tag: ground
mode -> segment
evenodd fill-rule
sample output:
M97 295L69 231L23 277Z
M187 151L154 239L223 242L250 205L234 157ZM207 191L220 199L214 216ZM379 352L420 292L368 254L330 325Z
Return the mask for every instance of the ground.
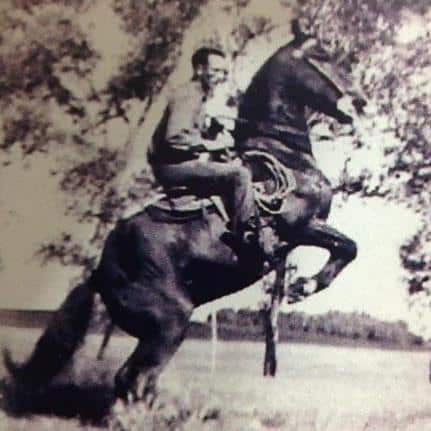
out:
M264 379L261 375L263 345L259 343L239 342L218 342L215 371L211 373L211 342L187 340L169 365L161 380L162 393L156 415L150 414L141 406L130 408L117 405L114 412L100 420L105 413L104 408L108 406L113 373L134 346L134 341L127 337L114 337L102 362L95 359L100 337L92 335L87 340L76 361L58 382L50 395L41 396L34 405L33 411L39 409L45 413L23 418L13 418L0 410L0 429L35 431L60 429L66 431L79 429L90 430L106 427L117 430L207 430L240 431L244 430L379 431L431 431L431 386L428 380L430 354L426 352L412 352L324 346L308 344L282 344L279 350L279 369L276 379ZM24 358L38 334L36 330L0 328L1 345L9 345L17 358ZM72 415L81 409L82 419L58 417L67 414ZM4 376L4 369L0 367L0 374ZM91 417L93 413L100 418Z

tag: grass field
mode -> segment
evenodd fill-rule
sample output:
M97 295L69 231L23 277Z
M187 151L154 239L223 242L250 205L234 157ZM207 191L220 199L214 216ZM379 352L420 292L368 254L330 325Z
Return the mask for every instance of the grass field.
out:
M103 361L96 361L95 357L101 336L91 335L73 364L57 382L53 393L43 395L34 401L33 415L22 418L11 417L0 410L0 430L92 430L105 426L117 430L160 429L197 431L202 430L250 431L257 430L364 431L431 431L431 386L428 381L429 353L321 346L309 344L284 344L279 347L279 369L276 379L264 379L261 375L263 345L249 342L221 342L217 344L216 370L211 374L211 342L187 340L163 374L161 381L163 408L160 403L160 415L156 421L146 422L141 418L149 412L118 407L108 421L97 423L81 422L74 418L63 418L58 415L72 415L83 408L85 417L98 410L102 416L110 398L110 387L115 371L133 348L134 340L127 337L114 337ZM36 330L2 328L0 332L1 345L8 345L18 360L28 354L38 334ZM119 427L117 419L126 417L126 423ZM0 367L0 376L4 376L4 368Z

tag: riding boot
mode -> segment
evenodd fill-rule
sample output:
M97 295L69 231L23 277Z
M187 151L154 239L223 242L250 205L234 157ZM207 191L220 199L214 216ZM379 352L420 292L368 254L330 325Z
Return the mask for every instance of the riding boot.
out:
M252 217L239 225L235 233L230 230L222 234L222 240L236 252L238 256L243 257L250 255L256 256L257 253L262 258L264 254L259 242L259 220L258 216L252 216Z

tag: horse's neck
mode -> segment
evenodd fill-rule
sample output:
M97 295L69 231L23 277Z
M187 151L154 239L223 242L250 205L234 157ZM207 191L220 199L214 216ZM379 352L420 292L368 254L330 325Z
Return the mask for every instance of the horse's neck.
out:
M237 143L237 151L240 158L246 160L250 152L256 151L266 153L275 158L281 163L287 167L291 168L295 168L298 160L299 161L303 159L313 158L312 148L309 140L305 151L295 147L294 143L289 144L280 139L271 138L263 136L256 136Z

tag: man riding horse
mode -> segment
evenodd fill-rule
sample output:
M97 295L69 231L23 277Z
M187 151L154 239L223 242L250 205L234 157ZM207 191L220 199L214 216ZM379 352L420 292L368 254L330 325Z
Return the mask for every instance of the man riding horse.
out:
M275 52L256 73L239 104L239 114L234 135L237 154L247 168L199 161L193 153L210 146L218 127L205 128L201 120L202 106L219 74L224 75L224 66L217 66L223 59L223 53L199 51L194 58L195 79L170 102L158 131L162 139L150 154L156 176L167 187L185 185L199 195L217 194L223 197L231 218L233 233L243 241L244 227L254 215L254 205L251 196L249 168L254 179L261 180L262 166L268 163L269 172L285 177L287 171L294 179L295 189L288 188L278 208L260 211L264 229L271 229L279 240L274 242L282 261L290 250L299 245L311 245L328 249L330 256L324 267L313 277L298 280L289 287L288 297L293 302L328 287L341 270L356 257L356 246L353 241L326 224L332 196L329 182L316 166L308 135L306 111L310 109L329 115L342 123L352 123L352 117L338 108L343 93L318 64L329 59L319 47L316 40L303 34L294 25L295 39ZM89 278L71 291L39 340L30 358L22 366L17 366L7 357L6 363L18 388L38 388L48 384L66 365L86 333L90 321L95 293L99 293L114 324L138 339L137 347L115 376L115 388L118 398L153 398L159 373L181 344L186 334L192 312L196 307L245 288L262 279L265 260L259 252L240 255L222 238L226 231L225 219L214 209L189 213L178 219L159 206L148 205L143 211L119 221L106 240L100 262ZM352 103L359 111L365 102L357 97Z
M317 290L326 287L333 278L346 264L356 256L356 246L354 242L322 222L328 217L332 196L331 184L317 166L312 151L307 121L307 114L309 110L326 114L342 124L353 124L353 117L339 108L339 101L345 92L326 74L323 80L315 79L315 68L331 60L330 56L320 47L315 38L301 31L298 20L294 20L292 24L294 39L289 45L282 48L265 63L254 77L240 103L234 135L237 147L241 152L258 151L269 152L279 160L295 179L295 188L284 197L285 201L276 219L277 233L281 240L289 240L291 250L296 245L310 245L323 246L338 254L341 244L344 257L312 280L308 280L308 289ZM257 226L251 176L249 169L236 163L223 163L210 160L202 161L198 158L202 153L217 150L221 146L214 143L223 127L214 117L210 124L206 123L205 103L211 96L214 89L227 75L224 52L218 49L204 47L197 50L192 59L194 73L192 81L181 88L172 96L154 136L149 158L156 178L166 187L186 186L189 191L200 196L218 194L222 197L231 220L230 224L235 240L230 242L237 251L239 243L245 239L255 238ZM358 97L351 100L360 112L365 102ZM305 280L301 279L297 287L302 290Z
M256 208L254 202L251 173L248 169L239 164L225 163L202 157L206 153L210 153L225 147L217 143L217 136L223 127L213 119L209 121L206 110L207 103L213 95L216 86L225 81L228 72L224 52L217 48L202 47L195 52L192 58L193 74L192 80L175 91L170 97L162 118L154 134L149 151L149 160L156 178L167 190L184 185L188 191L201 197L209 197L216 194L222 198L230 221L231 232L233 233L232 242L238 249L243 241L250 242L256 231Z

